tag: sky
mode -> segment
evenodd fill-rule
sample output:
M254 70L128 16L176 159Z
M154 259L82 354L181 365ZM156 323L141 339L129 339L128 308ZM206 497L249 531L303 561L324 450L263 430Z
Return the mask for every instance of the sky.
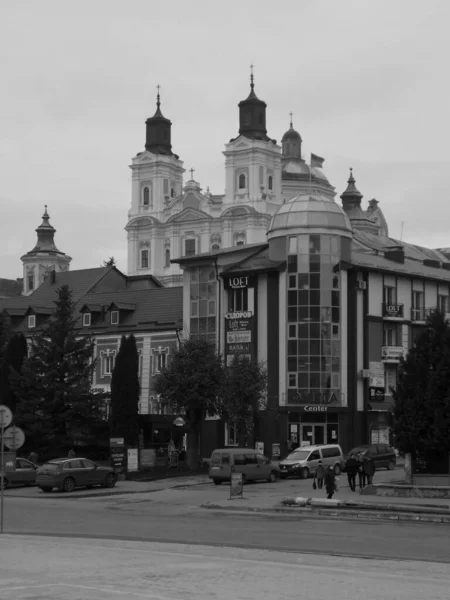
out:
M449 66L450 46L450 3L446 0L282 0L170 1L62 0L25 0L3 3L0 12L0 278L22 277L21 256L33 248L46 204L58 248L72 257L71 269L96 267L113 255L123 273L127 270L126 222L131 200L131 158L145 148L145 120L155 112L156 86L161 85L162 113L172 121L172 149L184 162L186 182L191 167L203 189L220 195L225 189L223 145L238 134L238 103L249 94L250 63L254 63L255 91L267 104L267 134L279 141L289 125L289 114L292 110L295 128L302 134L304 158L312 152L325 158L324 171L339 195L344 191L351 166L364 204L376 197L387 219L391 237L430 247L450 246L450 89Z

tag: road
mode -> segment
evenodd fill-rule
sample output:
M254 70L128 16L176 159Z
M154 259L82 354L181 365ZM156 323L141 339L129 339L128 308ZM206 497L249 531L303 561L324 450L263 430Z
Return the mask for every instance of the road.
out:
M5 536L1 547L0 580L2 600L253 600L311 600L361 600L407 600L423 598L447 600L450 583L450 570L447 565L434 563L386 561L274 552L265 550L218 548L172 544L86 540L61 538Z
M227 546L293 552L302 552L366 557L450 562L449 527L444 525L423 523L344 521L296 515L242 513L207 510L191 505L186 490L169 490L165 493L143 494L105 498L73 499L65 495L57 495L53 498L24 498L6 497L5 502L5 533L34 533L119 539Z

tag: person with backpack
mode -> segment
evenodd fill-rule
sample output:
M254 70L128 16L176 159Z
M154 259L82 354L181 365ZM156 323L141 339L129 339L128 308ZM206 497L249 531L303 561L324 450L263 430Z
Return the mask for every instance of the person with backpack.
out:
M331 499L336 491L336 479L334 469L331 464L325 472L324 481L327 494L327 499Z
M320 460L319 459L317 468L314 474L313 485L314 490L315 489L322 489L325 473L325 468L324 468L322 460ZM314 487L315 483L317 487ZM317 485L316 483L317 480Z

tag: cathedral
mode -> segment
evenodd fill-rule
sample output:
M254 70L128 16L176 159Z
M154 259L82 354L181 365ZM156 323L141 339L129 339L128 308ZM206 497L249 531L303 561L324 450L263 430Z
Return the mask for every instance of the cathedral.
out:
M162 115L159 89L154 117L147 118L145 149L132 159L132 199L126 228L128 239L128 275L152 274L166 287L182 285L182 270L173 260L236 246L243 246L265 242L271 218L281 205L297 195L313 190L329 201L334 201L335 190L322 171L324 159L313 154L308 165L302 154L302 137L294 128L291 115L290 127L282 137L280 145L268 135L265 102L257 97L252 72L248 97L239 103L239 133L225 145L225 193L221 195L212 194L208 187L205 193L190 171L190 180L183 182L183 162L173 150L171 142L171 121ZM354 217L374 231L386 224L375 200L366 213L355 207Z

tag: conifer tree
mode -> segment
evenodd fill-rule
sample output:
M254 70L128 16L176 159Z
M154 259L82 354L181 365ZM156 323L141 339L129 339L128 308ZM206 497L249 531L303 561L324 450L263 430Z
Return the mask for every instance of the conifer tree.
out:
M12 382L14 376L20 375L22 369L23 363L27 356L27 344L23 333L14 333L7 342L3 354L3 358L0 365L0 402L8 406L14 414L16 407L16 396Z

